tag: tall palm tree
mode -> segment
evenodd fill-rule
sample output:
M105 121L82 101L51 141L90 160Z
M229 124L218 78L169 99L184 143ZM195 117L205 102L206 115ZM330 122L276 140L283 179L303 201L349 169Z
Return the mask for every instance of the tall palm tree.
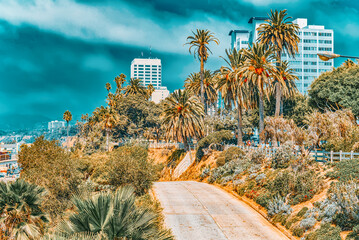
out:
M118 96L119 96L123 93L122 92L124 89L123 85L126 81L126 75L121 73L119 76L116 76L114 82L115 80L116 86L116 91L115 95Z
M14 182L7 182L9 183L0 182L0 239L14 239L18 240L23 239L39 239L44 233L45 225L48 221L48 219L41 209L42 198L45 193L45 189L36 185L31 184L19 179Z
M247 84L243 84L241 73L245 59L242 49L237 51L235 48L232 50L225 50L227 57L223 58L227 64L227 66L222 66L219 71L217 75L217 87L221 95L224 104L227 109L232 109L233 107L237 107L238 115L238 135L237 144L242 146L243 142L243 132L242 109L249 107L248 101L250 93Z
M244 80L248 85L252 87L252 91L258 93L259 113L259 130L261 133L264 129L264 96L268 96L268 95L273 79L278 79L279 82L283 80L278 76L277 71L273 63L275 59L274 51L273 47L268 48L264 45L260 43L254 43L249 48L244 50L244 56L247 58L241 71Z
M125 93L124 91L125 96L132 95L140 94L141 95L145 97L149 96L148 95L148 92L146 88L142 83L141 79L139 79L131 78L128 83L128 84L125 88Z
M96 119L96 120L101 127L102 130L106 132L106 148L108 152L109 150L109 135L111 131L116 125L119 121L119 117L117 113L111 110L111 108L107 107L106 108L102 106L101 107L96 109L94 112L94 116Z
M205 70L204 75L203 85L204 89L205 109L205 113L207 113L208 108L216 103L218 95L217 93L216 86L216 82L214 76L214 74L209 70ZM184 85L186 89L187 89L191 92L197 96L201 96L201 82L200 73L191 73L187 78Z
M196 32L191 31L193 35L187 37L187 42L186 44L190 45L189 50L190 54L191 52L192 48L195 59L197 57L200 61L201 63L200 68L201 90L201 101L203 105L205 103L204 94L204 88L203 84L204 78L204 64L207 60L210 52L211 53L212 53L208 45L212 42L216 43L218 46L219 42L219 40L213 35L215 34L208 30L198 29L197 28Z
M152 84L149 84L147 87L147 98L150 99L152 95L155 90L155 89Z
M72 119L72 115L70 111L68 110L66 110L63 115L63 119L66 121L67 125L67 139L69 136L69 123Z
M282 95L286 98L293 96L298 92L295 81L299 79L297 77L294 69L290 67L289 62L287 61L282 61L279 67L277 67L278 71L278 75L280 79L275 79L275 83L279 82L284 85L283 86L282 91Z
M203 124L204 111L203 106L200 101L196 96L192 95L186 90L177 90L170 95L164 102L164 111L162 115L164 128L166 129L166 139L170 138L179 142L183 142L186 151L190 150L189 149L189 140L194 137L198 137L198 138L203 136Z
M300 40L299 35L299 26L291 21L292 18L287 16L287 10L275 11L271 10L271 14L268 14L269 18L265 23L261 24L258 28L258 41L268 47L274 47L277 55L278 62L277 66L279 67L281 64L281 55L283 52L287 52L289 56L294 57L298 50L298 44ZM275 116L279 116L281 107L281 88L284 86L281 86L281 82L277 81L275 84L276 88L276 103Z
M108 92L109 93L111 89L111 84L110 83L106 83L106 89Z
M77 234L92 234L100 239L122 239L151 240L173 240L168 231L161 230L156 226L158 216L148 209L137 207L135 203L136 198L132 187L122 187L114 193L108 192L101 192L89 198L76 197L72 199L75 206L75 213L72 214L67 222L63 222L57 229L57 234L64 237L70 238Z

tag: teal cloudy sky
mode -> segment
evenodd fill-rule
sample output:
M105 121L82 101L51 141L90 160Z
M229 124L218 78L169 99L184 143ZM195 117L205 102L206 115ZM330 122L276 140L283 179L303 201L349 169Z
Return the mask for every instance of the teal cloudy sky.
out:
M219 46L212 46L214 56L210 57L207 67L214 70L222 64L220 57L230 43L228 35L229 30L247 27L250 16L266 16L270 9L288 9L289 14L294 17L308 18L308 23L322 25L335 30L335 52L343 54L359 55L359 1L343 0L236 0L183 0L179 1L167 0L151 0L147 1L133 0L78 0L0 0L0 128L15 127L30 127L37 122L60 119L64 111L69 109L77 119L83 113L90 112L96 107L104 103L106 91L104 86L106 82L113 82L114 77L122 72L129 76L130 61L142 53L147 57L152 46L152 56L162 59L163 69L163 83L171 90L181 87L186 76L191 72L199 69L198 63L188 52L187 46L183 46L186 38L194 28L207 28L214 32L221 42Z

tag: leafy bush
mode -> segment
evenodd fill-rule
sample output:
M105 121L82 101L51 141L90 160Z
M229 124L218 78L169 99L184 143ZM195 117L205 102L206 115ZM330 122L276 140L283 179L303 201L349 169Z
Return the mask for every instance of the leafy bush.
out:
M337 183L332 186L330 190L329 196L329 200L335 203L338 208L338 212L334 218L334 222L344 230L351 230L354 226L359 224L359 184L355 182L350 182L348 183Z
M234 160L244 157L245 153L240 148L236 147L229 147L229 148L221 153L218 157L216 161L217 166L222 166L226 163L231 161Z
M351 160L343 160L337 163L334 168L334 171L328 172L326 176L331 178L333 179L337 179L341 181L349 181L355 179L359 179L359 159L353 159Z
M249 163L244 160L246 159L238 159L240 160L236 160L228 162L224 165L216 168L211 171L210 176L208 179L208 182L211 183L218 181L223 177L225 177L229 175L231 175L232 179L244 172L249 166Z
M205 167L207 168L204 168L200 176L200 179L204 179L205 177L209 176L210 172L210 167Z
M359 240L359 225L356 225L353 229L353 231L347 235L346 240Z
M201 160L204 155L204 149L209 147L211 145L221 145L229 143L231 143L232 140L233 142L233 137L234 137L231 131L229 130L223 130L221 131L215 132L203 138L198 142L196 150L196 160L199 161Z
M313 227L314 227L314 226L316 223L317 222L315 218L313 217L308 217L310 218L306 218L302 220L301 219L300 226L305 230L307 230Z
M262 206L266 208L267 208L267 206L272 197L272 196L269 191L263 191L265 192L261 192L255 200L256 202L257 203Z
M167 161L168 167L175 168L178 164L183 158L185 154L185 150L183 149L176 149L176 151L175 149L169 157L168 155Z
M296 216L301 217L303 217L306 213L308 210L308 208L307 207L303 207L297 214Z
M290 203L294 205L308 200L310 199L321 189L322 185L322 181L313 170L308 170L310 171L305 171L301 172L296 176L291 188L292 193L291 196Z
M290 161L294 160L296 157L293 153L293 152L290 146L288 145L281 145L283 146L279 147L272 158L272 167L275 169L281 168L285 168L289 167Z
M108 160L94 170L93 177L96 182L101 184L110 185L114 186L115 188L126 185L131 185L135 188L135 192L140 195L144 194L152 186L152 182L157 179L155 179L156 175L155 176L156 170L155 165L147 159L148 154L146 149L135 145L131 147L127 146L123 146L110 153Z
M292 232L294 236L301 237L303 236L305 230L301 227L297 226L293 228Z
M293 182L293 175L287 171L283 171L285 172L279 172L275 178L274 179L274 180L269 183L267 189L274 195L278 195L282 197L285 197L290 191L290 183Z
M18 163L22 166L21 178L28 182L45 188L50 193L46 195L43 204L45 211L50 213L53 218L63 213L71 204L70 199L72 195L78 192L78 187L81 183L84 176L79 170L83 167L80 160L72 158L69 152L59 146L58 142L45 140L43 136L41 136L30 146L23 145L19 154L19 158Z
M292 211L291 206L285 203L285 199L279 196L275 196L272 200L270 200L267 207L268 211L267 213L269 217L272 217L278 214L287 215L289 215Z
M251 162L253 162L255 164L261 164L265 161L266 157L266 155L264 149L261 149L259 148L250 155Z
M321 227L315 231L307 235L305 239L308 240L341 240L340 234L341 230L339 227L333 227L329 224L331 223L326 223L322 225L321 226Z

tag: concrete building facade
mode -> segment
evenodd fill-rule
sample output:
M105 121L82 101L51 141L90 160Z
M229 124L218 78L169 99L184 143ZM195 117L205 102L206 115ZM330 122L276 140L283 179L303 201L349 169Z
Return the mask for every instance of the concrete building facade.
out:
M290 67L294 69L299 79L296 83L298 90L303 94L307 94L308 88L313 81L322 73L331 70L335 64L333 59L326 62L320 60L316 53L325 52L334 53L334 33L332 29L325 29L325 26L319 25L307 25L307 19L303 18L296 18L293 22L297 24L300 28L299 32L300 42L298 46L299 53L293 58L289 57L287 53L282 53L282 60L286 60L290 62ZM231 38L231 47L237 49L246 48L249 46L241 43L247 39L250 44L258 40L258 31L256 30L260 24L265 22L266 17L253 17L249 19L250 29L252 30L231 30L229 34Z
M143 84L143 85L147 87L148 85L152 84L155 89L159 89L160 86L161 88L162 74L162 69L161 61L160 59L142 58L136 58L132 61L131 66L131 78L141 79Z

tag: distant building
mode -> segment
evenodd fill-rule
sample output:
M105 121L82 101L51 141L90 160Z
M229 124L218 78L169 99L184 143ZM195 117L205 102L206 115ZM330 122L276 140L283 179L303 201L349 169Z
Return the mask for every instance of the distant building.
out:
M162 100L163 100L168 97L170 93L168 89L166 88L168 87L161 86L163 87L159 87L159 89L154 89L156 90L152 93L151 100L157 104Z
M56 121L52 121L48 123L48 129L50 132L54 132L59 131L65 128L66 123L65 121L61 121L55 120Z
M323 52L327 52L334 53L334 34L332 29L325 29L325 27L321 25L307 25L307 19L303 18L299 18L292 21L300 26L300 30L299 32L300 42L298 46L299 51L294 58L289 58L288 54L282 52L282 60L288 60L290 64L290 67L294 69L299 79L296 83L298 90L303 94L307 94L308 86L322 73L331 70L334 65L334 61L333 59L326 62L320 60L316 53ZM248 40L249 44L250 44L256 41L258 37L258 33L256 30L260 24L265 22L266 17L251 17L248 23L251 24L251 30L232 30L228 33L231 37L231 47L238 49L247 48L249 45L244 43Z
M136 58L132 61L131 66L131 78L135 78L143 80L142 81L143 85L147 87L151 83L155 89L159 89L161 86L162 76L161 61L160 59L140 58Z

